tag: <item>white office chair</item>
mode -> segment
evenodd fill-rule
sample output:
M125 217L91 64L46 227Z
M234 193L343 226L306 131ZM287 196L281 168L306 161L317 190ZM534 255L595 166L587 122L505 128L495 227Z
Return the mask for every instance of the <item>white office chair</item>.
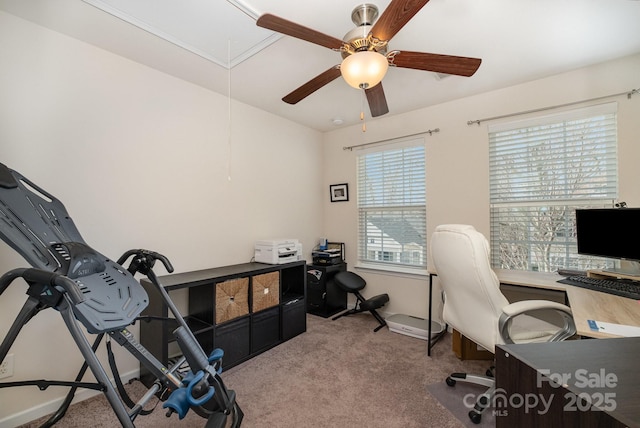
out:
M561 341L574 335L576 331L570 308L556 302L541 300L522 301L510 304L499 289L499 282L490 265L490 249L486 238L471 225L450 224L437 226L431 240L431 251L436 273L444 293L443 320L467 338L495 354L495 345L528 342ZM454 386L457 380L490 387L477 401L473 410L469 412L470 419L475 423L480 423L482 413L490 404L495 388L491 368L484 377L462 373L453 373L446 379L448 386ZM524 314L542 310L551 310L558 315L558 325Z

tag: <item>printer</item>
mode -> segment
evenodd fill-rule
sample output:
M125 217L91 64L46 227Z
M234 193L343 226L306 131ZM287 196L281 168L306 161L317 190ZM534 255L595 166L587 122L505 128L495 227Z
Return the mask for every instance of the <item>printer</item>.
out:
M301 260L303 259L302 254L302 244L296 239L276 239L272 240L264 240L256 241L255 246L255 252L254 259L256 262L272 264L281 264Z

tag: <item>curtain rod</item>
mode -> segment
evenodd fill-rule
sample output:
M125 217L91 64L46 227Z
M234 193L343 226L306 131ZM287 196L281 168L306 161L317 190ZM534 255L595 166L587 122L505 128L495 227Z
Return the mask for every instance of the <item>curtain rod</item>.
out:
M597 101L609 98L616 97L623 95L626 95L628 99L631 99L632 95L640 93L640 89L632 89L631 91L614 94L590 99L572 102L564 104L547 107L525 111L487 118L467 121L467 125L471 125L475 124L480 125L481 122L490 121L505 118L521 115L549 110L562 107L570 106L587 102Z
M403 138L408 138L428 133L430 136L441 131L438 127L434 129L432 129L420 132L399 137L382 140L350 146L344 146L342 150L347 150L351 151L353 148L357 148L371 145L385 143L385 142L394 141Z

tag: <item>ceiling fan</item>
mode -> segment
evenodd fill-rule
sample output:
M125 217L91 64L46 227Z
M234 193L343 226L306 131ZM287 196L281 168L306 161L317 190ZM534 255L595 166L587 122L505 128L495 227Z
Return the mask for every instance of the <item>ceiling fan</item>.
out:
M481 59L428 53L397 50L388 51L388 43L429 0L392 0L377 21L378 9L374 4L364 4L356 6L352 13L352 20L356 27L345 35L341 40L268 13L260 16L257 21L258 26L332 49L341 53L343 61L320 74L282 98L286 103L295 104L342 75L349 85L365 90L372 117L384 115L389 111L381 82L389 66L421 70L468 77L473 75L481 64Z

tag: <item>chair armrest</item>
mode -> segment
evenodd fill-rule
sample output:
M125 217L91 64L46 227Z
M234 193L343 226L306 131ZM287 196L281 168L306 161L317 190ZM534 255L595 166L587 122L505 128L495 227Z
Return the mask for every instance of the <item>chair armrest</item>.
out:
M499 331L505 343L514 343L510 336L509 330L514 317L533 311L545 309L554 311L559 314L563 321L563 327L558 329L547 341L551 342L564 340L576 334L577 330L572 315L571 309L567 306L556 302L545 300L525 300L510 304L504 307L499 320Z
M511 303L503 308L503 313L510 317L516 316L520 314L536 310L545 309L552 309L568 313L570 315L572 314L571 309L566 305L551 301L545 300L524 300L519 302Z

